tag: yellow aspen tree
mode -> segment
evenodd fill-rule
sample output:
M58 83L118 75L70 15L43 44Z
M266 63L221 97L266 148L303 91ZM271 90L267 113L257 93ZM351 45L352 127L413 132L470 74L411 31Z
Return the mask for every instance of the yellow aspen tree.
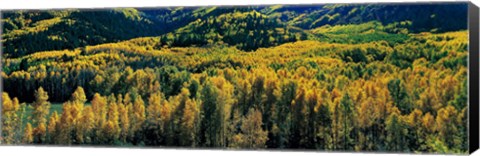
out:
M369 97L365 98L367 99L361 100L360 105L361 106L357 106L356 113L357 114L354 120L355 120L355 126L360 129L357 132L358 137L359 137L356 149L354 149L358 151L363 150L371 150L372 146L375 146L371 144L373 141L374 137L371 131L372 127L377 119L378 115L376 115L375 109L376 99Z
M83 117L84 105L84 104L87 100L85 94L85 93L82 87L78 87L74 92L72 95L71 104L70 114L72 118L71 121L70 125L72 129L73 132L75 132L75 138L73 138L72 142L75 143L83 143L84 141L84 131L82 131L82 127L84 123L81 122Z
M84 133L80 131L82 125L81 120L83 118L84 104L85 103L81 103L75 102L76 103L72 103L72 105L71 114L73 119L72 122L74 130L75 131L77 132L77 136L78 134L79 133ZM78 141L78 138L77 139Z
M146 133L152 136L152 138L148 140L147 144L153 145L157 145L161 143L165 143L166 139L165 135L168 135L167 126L166 128L167 125L170 120L171 115L173 111L171 105L167 100L163 99L163 94L159 92L158 92L151 94L148 101L149 104L146 111L147 112L146 121L147 122Z
M74 123L73 125L74 119L72 115L72 110L73 104L69 101L68 101L63 104L63 106L62 113L58 127L58 137L56 138L58 143L61 144L65 145L69 145L71 144L73 139L71 133L74 128Z
M48 101L48 97L49 99L47 92L44 91L42 87L40 87L35 93L35 100L33 104L32 105L33 108L32 117L33 126L35 126L33 136L34 134L34 142L41 143L45 142L46 136L46 132L47 116L49 113L50 108L50 104Z
M37 124L43 123L45 124L47 120L46 116L49 114L50 104L48 101L48 95L41 86L35 93L35 99L34 103L32 103L33 110L32 115L32 121L34 126L39 125Z
M458 86L458 82L460 82L452 75L448 75L439 82L442 87L437 90L436 91L441 94L440 95L439 97L442 97L440 98L441 102L439 103L443 103L445 104L454 99L454 97L457 93L456 92L456 86Z
M229 137L227 138L229 143L229 147L232 148L240 148L240 143L244 142L243 141L241 137L241 135L237 135L241 132L238 126L240 126L242 121L242 117L243 117L240 109L237 108L232 110L233 112L232 118L228 124L229 132Z
M84 103L87 101L85 93L83 88L81 87L77 87L77 88L72 95L72 100L73 102Z
M130 120L128 115L130 110L129 109L126 105L120 103L119 105L118 103L118 109L120 124L121 131L120 136L120 141L123 141L121 142L126 143L128 135L129 135L130 125Z
M218 126L219 133L217 137L213 143L217 145L216 146L220 147L224 147L228 144L226 142L227 138L226 134L228 134L227 129L227 125L225 124L229 123L229 118L231 113L231 109L234 103L235 103L235 99L233 97L234 86L230 83L223 77L214 77L210 79L212 83L215 87L215 92L217 92L218 96L216 96L216 114L217 114L219 118L215 120L219 120L220 125L215 125Z
M265 88L265 95L266 95L265 99L265 103L264 110L262 111L267 118L268 119L275 116L276 115L274 109L274 104L278 101L279 97L279 95L277 95L282 93L280 91L278 86L279 80L273 75L266 79ZM273 123L266 123L264 124L269 124L265 126L267 127L271 127L271 124Z
M23 139L23 143L25 144L29 144L33 143L34 139L33 130L32 125L29 123L27 123L27 124L24 131Z
M142 97L138 96L135 99L131 113L133 113L131 116L131 129L130 131L133 138L137 138L137 131L141 130L142 127L146 119L145 109L145 105L143 100Z
M37 143L45 143L46 141L46 139L47 131L45 123L41 123L35 128L34 128L33 132L34 138L34 142Z
M436 118L436 131L437 131L439 136L438 136L442 142L450 148L455 145L454 144L455 134L459 133L458 132L457 121L456 119L458 115L458 112L453 106L449 105L448 106L439 110L438 111Z
M373 111L374 105L374 99L370 98L365 99L367 100L361 102L359 107L357 110L357 115L358 113L357 119L356 117L358 127L363 128L367 128L371 126L373 124L374 120L374 115L375 115Z
M422 110L422 112L430 113L434 115L438 112L435 112L440 109L442 106L441 102L440 104L440 99L437 91L436 90L436 89L429 87L427 87L425 91L421 94L419 96L419 100L416 102Z
M199 111L199 107L196 100L188 99L185 104L180 124L181 137L180 138L181 145L182 145L186 146L191 145L195 146L195 140L198 124Z
M380 87L382 86L381 81L377 81L374 87L377 91L378 96L374 96L375 102L375 106L373 107L374 111L374 116L376 120L375 122L374 120L374 128L377 128L383 125L382 120L383 122L386 118L388 111L387 113L389 102L388 104L389 93L386 87ZM385 136L379 134L383 132L382 130L376 131L378 130L374 130L373 134L374 136L378 136L380 137L375 137L374 142L379 143L377 142Z
M420 109L415 109L407 116L407 120L406 120L408 125L412 127L420 126L417 124L421 124L422 123L418 121L421 121L423 114Z
M107 135L107 140L108 140L112 143L118 140L120 135L121 131L119 124L119 120L118 105L117 105L115 97L112 95L110 96L109 97L109 101L107 117L107 124L105 128L104 129Z
M433 117L430 113L426 113L423 117L421 121L422 123L423 129L424 127L427 131L427 133L433 133L435 130L436 129L435 126L436 125L435 122L434 115Z
M95 127L97 127L95 134L96 138L95 137L96 141L99 141L103 139L103 135L102 128L106 124L107 110L107 102L106 98L97 93L95 93L93 98L91 102L92 106L92 110L95 117L94 119L94 123Z
M124 100L123 99L123 95L122 94L118 94L116 100L117 106L123 105Z
M79 132L77 138L79 143L87 143L87 144L92 142L92 138L91 137L93 129L95 126L95 117L91 106L86 106L83 110L81 120L80 118L79 125Z
M127 111L127 114L124 114L125 116L128 120L128 128L127 132L129 132L125 135L126 139L126 142L134 143L134 139L133 137L134 132L132 132L134 124L133 121L132 123L134 113L133 104L130 102L125 105L124 106ZM141 125L143 125L143 123L138 123Z
M49 120L47 128L47 135L48 137L47 142L50 143L56 143L56 139L58 134L57 133L58 130L57 125L59 125L59 120L60 118L57 112L58 111L54 111L50 117Z
M182 88L177 96L171 97L168 102L172 105L172 110L174 110L172 113L171 122L169 123L169 127L173 127L173 129L171 129L171 136L167 139L174 140L182 140L182 136L180 135L173 135L177 133L182 133L182 120L184 113L185 108L186 106L186 102L189 100L190 94L189 90L186 88Z
M161 93L157 92L158 93L154 93L149 97L148 104L149 102L147 109L147 121L152 124L159 124L166 118L161 118L163 117L167 117L170 108L168 106L162 107L162 105L161 104L164 99L162 97Z
M262 129L262 116L261 112L252 108L244 118L243 118L241 126L241 133L236 135L235 138L237 138L238 143L237 141L236 143L238 147L248 149L255 149L266 148L265 144L268 139L268 135L267 137L268 132Z
M132 100L130 94L126 94L123 100L123 104L126 105L131 104Z
M414 149L417 151L424 151L425 149L426 148L421 146L425 144L425 139L423 138L426 138L425 131L422 125L422 122L419 122L422 120L423 114L420 109L415 109L407 116L406 117L406 122L409 127L408 134L409 137L415 138L414 141L411 141L410 144L412 144Z
M17 114L17 113L20 109L20 106L18 102L18 99L14 98L13 102L8 94L9 93L3 92L2 97L2 113L1 120L2 118L1 126L2 134L0 138L4 138L0 141L6 144L11 144L15 142L15 136L18 131L16 131L15 125L19 125L19 118Z

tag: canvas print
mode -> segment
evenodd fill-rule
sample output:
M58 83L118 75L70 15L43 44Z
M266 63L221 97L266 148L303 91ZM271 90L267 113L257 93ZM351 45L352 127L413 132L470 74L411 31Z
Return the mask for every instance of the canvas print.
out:
M2 92L1 139L2 145L69 146L187 148L267 150L344 151L415 153L468 153L468 26L468 3L457 2L453 3L331 4L224 6L84 9L37 10L10 10L2 12Z

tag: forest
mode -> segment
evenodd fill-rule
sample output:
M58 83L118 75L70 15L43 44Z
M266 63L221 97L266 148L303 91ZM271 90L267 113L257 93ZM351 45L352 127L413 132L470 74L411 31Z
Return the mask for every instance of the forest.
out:
M22 144L75 146L90 145L133 147L177 147L200 148L315 150L326 151L358 151L427 153L468 153L468 147L468 79L467 74L468 40L466 3L446 4L384 5L375 4L337 5L215 7L133 8L98 10L13 11L2 13L2 106L0 143L5 144Z

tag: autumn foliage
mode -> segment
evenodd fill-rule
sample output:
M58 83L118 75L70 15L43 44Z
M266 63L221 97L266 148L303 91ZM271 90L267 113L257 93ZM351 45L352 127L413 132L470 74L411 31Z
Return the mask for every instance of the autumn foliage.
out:
M297 29L287 27L270 32L266 30L252 30L252 34L276 34L269 43L267 38L257 42L232 45L216 43L223 41L233 43L231 39L213 36L205 44L187 44L190 33L169 34L159 37L147 37L65 50L37 52L17 58L2 58L4 91L2 95L2 143L13 144L152 146L252 149L312 149L323 150L464 153L468 150L467 125L467 55L468 33L464 30L441 33L409 33L402 29L400 33L389 32L392 26L373 22L362 25L324 26L311 31L293 32ZM234 16L242 16L235 25L211 19L196 22L203 27L219 27L223 29L209 29L213 35L217 33L235 36L229 27L240 28L243 32L252 29L245 21L256 20L253 24L266 24L268 29L277 29L278 23L256 12L252 13L229 13L221 17L235 24ZM183 30L201 32L193 23ZM331 38L303 37L304 33L312 35L324 35ZM190 36L192 40L200 40L198 36ZM362 38L354 35L367 35Z

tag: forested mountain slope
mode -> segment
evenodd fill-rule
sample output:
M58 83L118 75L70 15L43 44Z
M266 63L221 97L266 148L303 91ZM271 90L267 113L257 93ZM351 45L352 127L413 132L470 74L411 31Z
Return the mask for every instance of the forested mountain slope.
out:
M466 14L466 5L427 4L417 5L392 5L388 4L352 5L336 5L300 6L291 5L287 6L276 5L272 6L226 7L179 7L130 9L98 10L80 10L22 11L4 12L2 20L3 29L2 40L5 57L17 57L40 51L71 49L87 45L115 42L142 36L157 36L165 34L161 45L179 46L200 45L221 41L248 51L263 47L273 46L282 43L311 38L312 36L307 30L314 29L324 26L337 25L360 24L376 20L389 29L388 33L394 34L410 32L442 32L466 29L466 17L460 15ZM321 39L322 35L313 35Z
M379 21L385 25L405 21L410 21L411 23L408 28L413 32L435 31L438 32L452 31L460 29L466 29L467 17L461 15L466 14L467 6L460 3L454 4L444 3L430 4L426 4L369 4L365 5L361 4L344 4L313 6L271 6L263 9L262 12L268 13L269 15L276 16L283 20L293 25L306 29L311 29L325 25L352 24L358 24L373 21Z
M142 36L156 36L161 28L148 19L143 17L137 9L116 9L114 10L91 10L43 11L30 11L8 12L4 14L2 21L4 34L2 34L3 50L6 57L17 57L36 52L43 51L65 49L71 49L82 46L88 45L92 45L109 42L115 42Z
M282 43L295 41L301 36L307 36L301 31L296 33L286 25L274 19L255 11L248 12L240 12L228 13L217 16L209 17L205 19L199 19L190 23L184 27L177 29L175 32L164 35L161 38L162 45L182 47L196 45L217 44L221 44L225 43L229 45L238 47L240 49L248 51L255 50L261 47L267 47L277 45Z

